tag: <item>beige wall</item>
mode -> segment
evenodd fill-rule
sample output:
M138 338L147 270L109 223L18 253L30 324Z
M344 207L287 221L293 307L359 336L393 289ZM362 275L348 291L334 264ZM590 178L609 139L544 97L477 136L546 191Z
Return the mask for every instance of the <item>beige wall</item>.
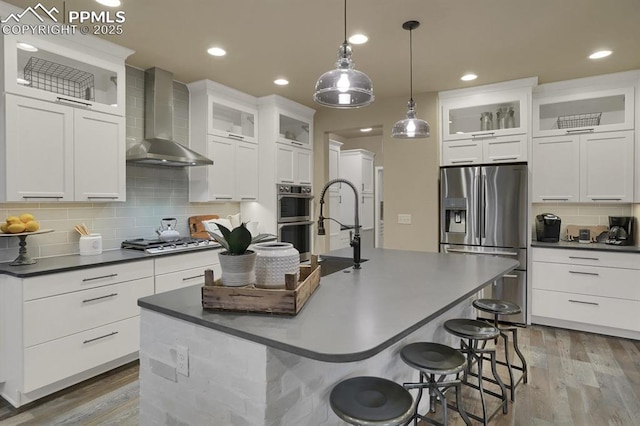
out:
M343 110L318 107L314 122L314 185L317 200L328 175L328 132L379 125L383 125L382 147L383 153L385 208L385 226L384 247L389 248L438 252L438 173L439 169L438 152L437 93L427 93L414 96L417 106L418 117L428 120L431 127L431 137L427 139L407 140L392 139L390 135L391 129L396 121L405 118L407 97L399 97L378 99L369 107L352 110ZM402 225L397 223L397 217L399 213L412 215L412 225ZM316 252L325 252L325 238L318 237L316 241Z

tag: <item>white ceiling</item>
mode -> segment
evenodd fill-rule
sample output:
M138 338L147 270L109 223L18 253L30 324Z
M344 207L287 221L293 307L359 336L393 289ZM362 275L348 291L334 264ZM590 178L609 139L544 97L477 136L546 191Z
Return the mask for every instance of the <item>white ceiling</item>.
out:
M406 20L418 20L422 25L413 32L414 60L414 92L440 91L533 76L538 76L541 83L640 68L640 0L347 0L347 33L364 32L369 36L369 43L353 47L355 67L371 76L377 98L409 95L409 33L401 28ZM172 71L176 80L188 82L207 78L256 96L275 93L313 107L311 98L316 79L334 66L337 50L344 37L343 0L122 0L126 18L122 35L107 37L111 41L137 51L126 62L141 69L156 66ZM66 10L97 10L104 8L91 0L65 0ZM586 59L591 52L603 48L615 51L611 57L597 61ZM206 54L206 49L215 45L225 48L228 56L216 58ZM470 70L480 76L476 81L465 83L458 78ZM7 0L21 7L34 5L38 0ZM274 86L273 79L285 77L292 83L285 87ZM61 7L62 1L40 0L44 5Z

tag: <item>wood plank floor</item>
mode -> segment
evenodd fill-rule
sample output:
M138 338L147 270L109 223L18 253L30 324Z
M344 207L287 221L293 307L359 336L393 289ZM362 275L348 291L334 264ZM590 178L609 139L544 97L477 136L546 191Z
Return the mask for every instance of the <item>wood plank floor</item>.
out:
M533 326L519 330L520 345L529 364L529 383L517 388L515 403L509 403L509 414L497 414L491 424L500 425L561 425L592 426L611 425L634 426L640 425L640 341L635 341L542 326ZM131 363L112 372L87 381L17 410L0 399L0 425L138 425L138 363ZM466 409L478 415L481 411L476 390L465 388L463 394ZM456 412L450 411L450 424L455 426L464 424ZM489 409L497 406L497 399L488 397ZM507 377L501 368L502 377Z

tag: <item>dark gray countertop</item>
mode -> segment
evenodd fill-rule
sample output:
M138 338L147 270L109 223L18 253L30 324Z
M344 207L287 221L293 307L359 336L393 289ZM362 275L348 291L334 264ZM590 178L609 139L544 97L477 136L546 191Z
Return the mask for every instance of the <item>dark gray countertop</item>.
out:
M0 274L10 275L15 277L24 278L41 275L63 272L72 270L102 266L106 265L150 259L161 256L163 257L188 253L192 251L211 250L219 250L220 246L211 246L209 247L183 251L177 251L161 254L149 254L142 251L127 249L120 249L105 251L99 255L82 256L80 255L71 255L42 258L37 258L37 263L30 265L13 266L8 263L0 263Z
M210 311L202 309L200 286L193 286L139 299L138 306L183 320L305 357L328 362L350 362L369 358L411 333L450 308L461 302L498 277L518 266L516 260L487 256L460 256L445 254L378 249L363 249L362 257L370 260L362 264L362 269L335 273L321 278L320 285L300 313L295 317ZM348 248L328 253L333 256L351 257L352 249Z
M556 243L534 241L530 242L532 247L548 248L567 249L592 250L599 251L624 252L635 253L640 253L640 247L636 246L623 246L611 245L603 243L584 243L564 241L560 241Z

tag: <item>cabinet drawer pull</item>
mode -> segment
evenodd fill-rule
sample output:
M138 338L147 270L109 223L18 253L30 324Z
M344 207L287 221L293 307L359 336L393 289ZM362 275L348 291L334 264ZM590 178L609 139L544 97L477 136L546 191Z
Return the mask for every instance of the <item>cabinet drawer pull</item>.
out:
M217 197L213 197L217 200L232 200L232 197L221 197L215 196Z
M88 303L94 301L100 300L117 296L119 294L117 293L113 293L111 294L94 298L88 299L83 300L82 303Z
M489 137L495 135L495 132L489 132L487 133L482 133L474 134L470 135L474 138L479 137Z
M294 141L291 141L291 144L299 146L303 146L303 143L298 142Z
M599 261L599 258L589 257L571 256L568 257L571 259L589 260Z
M591 302L582 301L578 300L568 299L569 302L583 304L598 306L599 306L599 303Z
M204 277L204 273L196 276L194 276L182 278L182 281L186 281L198 278L200 278Z
M569 273L573 274L588 275L595 276L599 276L599 273L590 272L572 271L570 269Z
M595 131L595 129L593 128L589 128L585 129L569 130L568 131L567 129L566 134L570 134L585 133L590 133Z
M61 199L65 197L61 196L43 196L33 195L31 196L24 196L21 198L26 199L33 199L31 198L38 199Z
M244 136L231 133L228 133L228 137L240 140L244 140Z
M93 105L90 103L84 102L72 99L65 98L61 97L56 97L56 101L60 103L64 103L66 102L71 103L75 105L80 105L89 108Z
M622 201L622 198L592 198L592 201Z
M111 274L97 277L87 278L83 279L82 282L86 282L91 281L108 278L112 278L117 276L118 274L116 273Z
M98 337L91 339L90 339L83 341L83 344L91 343L92 342L102 339L118 334L118 331L115 331L108 334Z
M471 163L475 160L471 159L466 159L462 160L452 160L451 162L452 164L467 163Z
M518 275L512 274L507 274L503 275L503 278L513 278L517 279L518 277Z

